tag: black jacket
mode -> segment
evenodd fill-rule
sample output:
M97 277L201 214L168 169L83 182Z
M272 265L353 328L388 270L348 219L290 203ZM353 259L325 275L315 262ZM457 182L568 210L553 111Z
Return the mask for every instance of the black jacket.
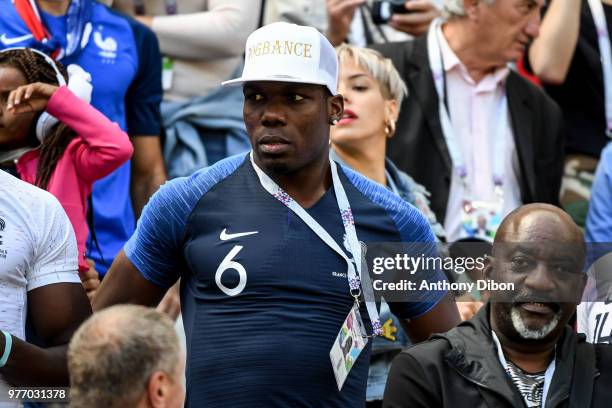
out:
M444 334L433 336L431 340L414 346L398 355L393 363L386 386L383 408L451 407L481 408L486 407L525 407L523 400L499 362L496 347L492 339L489 321L489 305L487 304L471 319ZM612 407L612 346L601 344L594 345L585 342L583 335L575 334L568 325L557 344L556 367L547 397L546 408L569 407L573 408Z
M452 164L442 131L438 110L438 98L428 60L426 35L413 41L375 45L373 47L392 60L408 88L408 98L403 102L398 120L396 136L388 140L387 154L398 167L424 186L431 194L431 207L440 222L444 220L450 187ZM543 202L557 205L562 173L565 130L560 109L544 92L512 71L506 81L508 103L519 164L518 178L523 203Z

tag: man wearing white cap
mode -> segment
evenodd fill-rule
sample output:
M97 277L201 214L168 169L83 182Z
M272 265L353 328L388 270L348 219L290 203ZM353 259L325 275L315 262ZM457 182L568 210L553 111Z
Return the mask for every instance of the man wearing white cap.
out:
M343 99L336 92L338 68L333 46L313 28L275 22L252 33L246 43L246 62L242 77L225 84L244 86L244 118L253 148L252 153L234 156L190 176L169 182L149 201L136 232L113 265L95 300L95 310L119 303L155 304L179 277L187 341L187 407L293 407L300 406L351 407L364 406L370 342L357 331L361 315L368 336L382 332L369 278L352 259L361 258L361 242L434 242L434 236L420 213L384 188L329 160L329 126L342 117ZM390 309L409 322L409 331L416 341L423 340L433 331L445 331L460 321L455 306L442 291L430 291L411 303L393 303ZM427 280L444 279L439 273L431 273Z

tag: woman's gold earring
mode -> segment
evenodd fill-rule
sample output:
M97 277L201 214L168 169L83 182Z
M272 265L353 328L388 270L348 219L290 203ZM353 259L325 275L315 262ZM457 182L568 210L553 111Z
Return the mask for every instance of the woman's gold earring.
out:
M386 137L389 138L393 137L393 136L395 132L395 122L392 120L388 121L385 121L385 129L384 129Z
M390 128L388 136L390 138L394 136L396 131L396 126L394 121L391 121L389 127Z

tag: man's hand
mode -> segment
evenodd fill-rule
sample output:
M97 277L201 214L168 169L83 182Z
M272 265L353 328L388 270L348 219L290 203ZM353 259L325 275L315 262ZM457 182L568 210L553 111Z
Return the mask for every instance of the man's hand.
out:
M180 299L179 286L179 282L178 282L168 290L166 294L157 307L157 311L164 313L171 317L174 320L176 320L181 311Z
M347 38L351 22L353 18L355 11L358 7L366 2L366 0L326 0L326 4L328 17L328 25L327 36L332 45L337 46L339 45Z
M95 268L95 264L93 260L87 258L87 261L90 266L89 270L79 275L83 286L86 291L87 296L90 302L91 303L100 284L99 274Z
M46 110L48 101L58 88L59 87L48 84L39 82L21 86L11 91L7 99L7 109L14 114L19 114L35 112L40 112Z
M429 0L410 0L405 3L404 7L410 12L405 14L394 14L388 24L397 30L405 32L413 36L419 36L426 33L432 20L441 15L440 10Z

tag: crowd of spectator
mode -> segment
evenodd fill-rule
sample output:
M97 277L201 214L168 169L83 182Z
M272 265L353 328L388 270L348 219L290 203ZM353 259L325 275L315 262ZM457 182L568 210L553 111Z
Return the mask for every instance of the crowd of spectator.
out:
M612 301L612 149L612 0L0 0L0 407L18 407L22 403L8 399L10 388L70 386L71 405L77 407L318 407L452 407L457 406L606 407L612 397ZM447 267L416 273L427 288L400 300L377 290L367 256L387 244L406 252L418 245L420 257L455 257L469 244L481 244L484 264L465 273ZM509 291L486 289L462 291L445 288L481 282L512 283Z

